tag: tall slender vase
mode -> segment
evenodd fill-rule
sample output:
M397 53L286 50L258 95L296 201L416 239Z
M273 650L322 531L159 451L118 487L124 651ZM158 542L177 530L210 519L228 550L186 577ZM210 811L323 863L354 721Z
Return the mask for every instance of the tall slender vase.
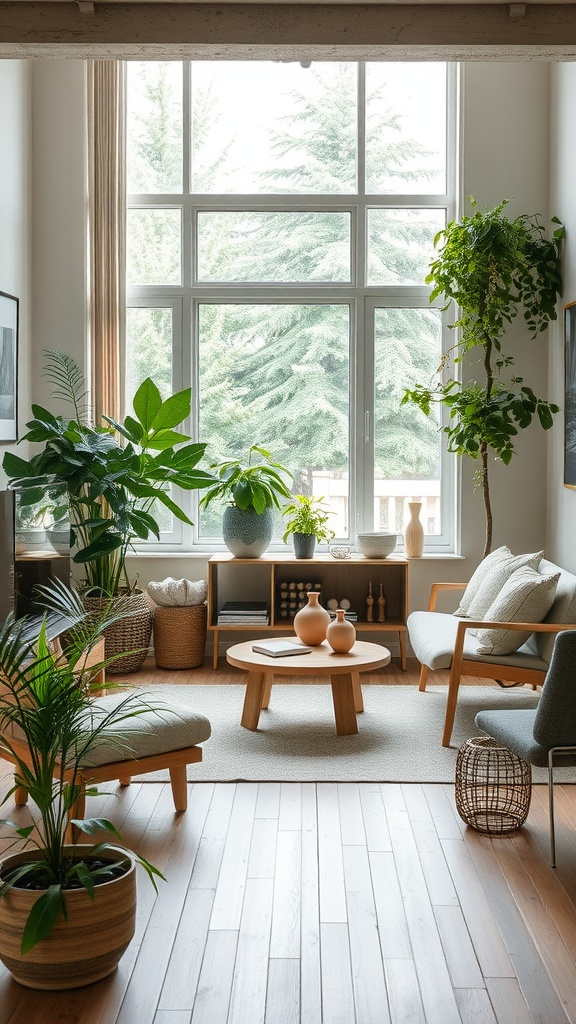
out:
M408 558L422 557L424 546L424 530L419 518L421 507L421 502L409 502L410 517L405 530L405 553Z
M330 622L330 615L319 603L319 592L309 591L308 596L308 604L297 613L294 619L294 630L296 634L303 643L312 646L319 646L326 638L327 629Z

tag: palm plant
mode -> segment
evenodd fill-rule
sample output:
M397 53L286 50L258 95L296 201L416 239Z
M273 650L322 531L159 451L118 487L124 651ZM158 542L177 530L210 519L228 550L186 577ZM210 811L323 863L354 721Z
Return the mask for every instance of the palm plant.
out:
M15 621L11 615L0 629L0 753L15 765L15 784L1 802L5 804L17 790L22 790L37 804L39 822L23 827L8 819L0 819L0 824L16 833L13 843L36 851L33 858L2 874L0 885L0 899L15 889L40 889L23 931L21 950L23 955L49 934L61 915L66 919L66 890L83 887L93 901L95 888L124 870L116 844L104 840L80 849L66 844L69 816L81 792L79 779L81 766L89 761L91 752L104 743L122 746L122 721L155 710L142 697L129 693L108 710L94 708L94 678L107 661L84 668L87 656L112 621L125 614L120 606L97 618L88 618L79 596L56 581L48 588L39 588L44 606L67 623L66 639L56 653L48 641L49 616L45 614L38 634L26 617ZM82 833L90 836L105 831L121 842L119 832L108 819L96 818L71 822ZM154 883L158 870L142 858L137 858ZM117 854L110 860L101 858L110 849Z
M52 397L62 400L72 408L72 417L67 419L37 405L32 406L33 417L23 440L44 445L40 452L27 461L7 451L2 463L12 485L26 489L28 505L40 499L45 492L42 480L55 478L65 483L70 514L72 544L76 546L74 561L84 566L86 586L93 594L111 596L131 588L126 569L126 556L135 539L146 540L152 533L158 540L160 531L155 509L160 503L182 522L192 523L170 494L172 486L189 490L205 488L214 482L213 476L196 468L205 451L205 443L190 443L190 437L176 429L190 416L191 389L184 389L163 401L156 385L149 377L140 385L133 399L133 415L127 415L121 424L106 416L104 426L92 425L85 403L87 394L84 376L76 362L65 353L50 351L46 354L45 376L55 387Z

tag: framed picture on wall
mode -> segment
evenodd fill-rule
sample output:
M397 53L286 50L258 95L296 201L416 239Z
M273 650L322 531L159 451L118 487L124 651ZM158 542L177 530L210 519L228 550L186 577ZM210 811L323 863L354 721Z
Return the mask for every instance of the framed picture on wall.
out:
M565 447L564 470L564 486L576 489L576 301L565 306L564 313L565 369L565 399L564 403L565 415Z
M0 291L0 443L9 443L17 440L17 384L19 300L15 297Z

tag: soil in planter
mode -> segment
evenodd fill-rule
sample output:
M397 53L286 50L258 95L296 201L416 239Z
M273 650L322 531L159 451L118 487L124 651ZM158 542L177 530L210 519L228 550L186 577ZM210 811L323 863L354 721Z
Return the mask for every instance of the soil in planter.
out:
M93 877L93 883L95 887L106 883L123 876L129 871L131 866L129 862L113 863L108 860L96 858L83 860L91 872L98 869L108 867L107 874L97 877ZM29 891L45 891L49 884L44 877L35 879L33 875L18 879L11 888ZM65 886L64 891L78 890L84 888L79 878L75 877ZM11 875L7 874L3 881L9 881ZM19 864L18 871L23 866ZM40 869L38 875L42 874Z

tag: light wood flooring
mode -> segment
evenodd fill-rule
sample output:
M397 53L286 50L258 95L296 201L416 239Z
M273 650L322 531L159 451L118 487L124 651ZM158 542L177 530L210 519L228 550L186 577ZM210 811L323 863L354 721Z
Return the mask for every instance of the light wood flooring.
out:
M189 811L175 816L168 785L146 783L123 789L108 784L108 794L90 800L88 811L111 817L120 827L126 843L161 867L167 878L157 897L145 877L139 880L137 933L114 976L92 987L65 993L38 993L21 989L0 967L0 1024L389 1024L576 1024L576 787L558 786L558 869L549 868L546 788L535 787L527 826L512 836L492 840L464 827L454 809L451 785L291 783L189 784ZM214 674L209 667L190 673L161 673L169 682L238 682L238 675L226 669ZM417 682L414 665L406 675L393 666L370 677L370 683ZM1 812L25 821L30 812L8 803ZM2 795L11 781L6 766L0 762Z

